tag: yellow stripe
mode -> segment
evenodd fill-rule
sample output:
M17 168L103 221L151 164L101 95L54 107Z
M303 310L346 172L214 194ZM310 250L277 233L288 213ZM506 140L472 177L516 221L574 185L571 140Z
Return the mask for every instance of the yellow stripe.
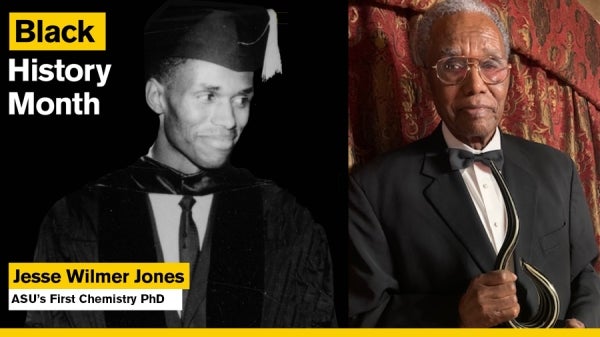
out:
M0 329L0 335L6 336L45 337L76 337L117 336L124 335L129 336L160 337L183 336L201 336L205 337L218 336L236 336L251 337L255 336L268 337L303 337L307 336L342 337L393 337L409 336L424 337L434 336L445 337L467 337L471 336L484 337L502 336L507 337L522 337L537 336L541 337L566 336L599 336L600 329Z

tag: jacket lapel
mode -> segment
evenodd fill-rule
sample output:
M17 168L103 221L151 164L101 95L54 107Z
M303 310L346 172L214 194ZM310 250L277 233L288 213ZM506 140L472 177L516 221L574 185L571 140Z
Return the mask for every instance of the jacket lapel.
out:
M442 135L441 128L438 128L432 136L424 160L422 174L433 179L432 183L424 190L426 198L438 212L460 242L469 253L482 272L492 271L496 255L481 222L459 171L452 171L449 164L448 157L445 151L446 145Z
M208 276L206 304L206 319L207 327L257 327L261 326L264 283L264 228L262 203L263 199L259 188L247 187L215 194L211 211L212 230L210 252L210 270Z
M432 183L425 189L424 193L433 206L440 214L483 272L492 271L496 255L489 241L459 171L451 171L445 151L446 147L440 128L437 128L427 146L422 173L433 179ZM535 208L537 201L536 185L534 176L529 169L529 160L514 143L511 138L502 135L502 146L505 159L502 173L513 198L520 222L519 240L515 252L515 263L519 262L521 258L529 260L532 255L535 212ZM518 275L522 274L521 267L514 268Z
M109 188L102 188L100 193L99 208L98 248L99 262L157 262L157 257L151 223L149 203L146 193L130 193L126 191ZM160 311L105 311L104 313L107 327L165 327L165 322L164 312Z
M519 219L520 229L518 243L515 252L515 261L517 274L521 274L522 270L518 265L521 258L528 261L532 255L534 226L535 221L535 212L537 200L537 187L535 181L534 176L529 169L529 160L513 143L510 138L502 137L502 144L505 160L503 174L509 190L511 193Z

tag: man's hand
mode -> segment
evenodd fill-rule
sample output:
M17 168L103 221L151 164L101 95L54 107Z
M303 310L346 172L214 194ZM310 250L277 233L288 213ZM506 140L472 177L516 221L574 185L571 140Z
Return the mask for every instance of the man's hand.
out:
M569 319L566 319L565 322L565 327L568 328L585 328L585 327L584 323L583 323L577 319L573 318Z
M517 299L515 282L517 278L512 272L505 270L496 270L478 276L473 279L465 293L460 300L459 305L460 327L472 327L483 328L492 327L517 317L520 311L520 307Z

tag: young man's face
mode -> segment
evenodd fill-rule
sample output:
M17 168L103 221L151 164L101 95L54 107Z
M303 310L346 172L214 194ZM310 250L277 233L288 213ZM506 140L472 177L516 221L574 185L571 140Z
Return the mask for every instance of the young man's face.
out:
M248 120L250 103L253 95L253 72L237 72L213 63L191 59L178 66L170 82L164 88L165 109L164 114L164 131L167 141L164 146L170 157L177 159L179 169L187 173L195 171L193 166L207 168L217 168L226 163L233 148L237 142Z

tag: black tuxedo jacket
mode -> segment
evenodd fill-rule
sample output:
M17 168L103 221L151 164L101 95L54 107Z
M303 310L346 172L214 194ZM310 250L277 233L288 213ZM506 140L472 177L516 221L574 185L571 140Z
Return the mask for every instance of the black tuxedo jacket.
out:
M493 269L496 256L459 172L450 170L443 133L439 127L432 135L397 151L389 153L354 171L349 178L349 308L350 324L354 326L437 327L458 325L458 302L472 278ZM575 317L589 326L600 326L600 279L590 264L598 255L589 211L574 164L566 155L547 146L502 134L501 142L505 160L502 172L513 197L520 218L521 230L514 261L524 259L542 271L554 285L560 297L560 319ZM519 267L515 266L519 301L521 308L520 320L527 318L537 311L537 294L533 284Z

